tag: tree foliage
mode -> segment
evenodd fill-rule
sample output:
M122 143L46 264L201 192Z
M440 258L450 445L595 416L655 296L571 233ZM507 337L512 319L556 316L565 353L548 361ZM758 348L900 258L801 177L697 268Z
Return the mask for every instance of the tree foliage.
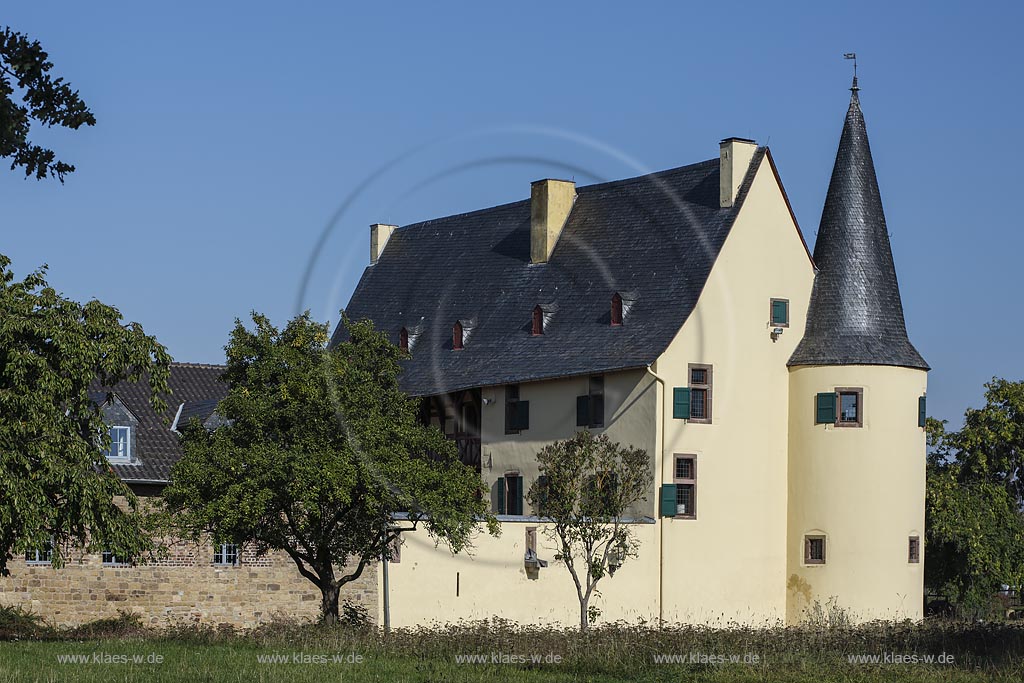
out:
M135 496L112 472L105 456L110 438L95 400L96 386L112 386L120 381L148 381L155 409L165 408L160 396L167 391L170 357L162 346L136 323L123 325L118 310L95 300L83 304L67 299L46 284L44 268L16 282L8 259L0 254L0 574L7 574L7 563L12 554L54 543L53 564L61 565L63 549L69 544L112 551L122 557L136 556L147 547L146 536L140 529ZM115 506L114 497L124 497L125 507Z
M653 479L648 454L644 450L623 446L610 440L606 433L595 437L588 431L581 431L571 438L548 445L537 456L540 475L528 491L527 499L540 515L551 520L545 531L558 545L559 551L555 559L563 562L572 576L580 605L580 629L586 630L592 618L590 601L601 579L611 574L629 558L637 555L638 542L630 524L622 520L640 502L645 500Z
M290 556L301 574L321 589L324 621L337 621L339 590L360 576L366 566L382 558L402 531L424 526L436 541L446 543L454 553L466 548L481 519L495 523L484 507L482 483L476 472L458 460L456 448L439 430L418 425L416 402L401 392L397 381L402 353L368 322L345 322L349 338L328 349L328 326L312 321L306 312L278 330L262 315L254 314L252 331L237 320L226 348L228 395L217 410L226 423L210 432L192 424L184 435L185 455L172 471L172 483L164 492L167 508L181 531L196 538L210 534L219 539L254 545L259 553L280 549Z
M1021 514L1024 470L1024 383L994 378L986 387L986 404L983 408L966 410L964 427L956 432L945 432L945 422L928 419L929 446L926 509L926 582L930 591L941 594L955 604L961 613L980 615L991 610L994 597L1003 585L1024 587L1024 519Z
M54 78L49 73L53 66L39 43L6 27L0 33L0 156L11 159L11 169L22 167L26 176L42 179L48 176L58 178L62 183L65 175L74 171L75 167L56 158L55 152L31 142L28 138L33 121L48 127L56 125L72 129L95 125L95 117L74 89L61 78Z

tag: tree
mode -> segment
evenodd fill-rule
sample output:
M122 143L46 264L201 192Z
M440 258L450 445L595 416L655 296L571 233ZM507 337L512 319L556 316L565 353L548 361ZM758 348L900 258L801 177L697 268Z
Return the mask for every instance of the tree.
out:
M113 473L105 457L110 440L94 393L98 385L111 386L122 380L149 382L154 408L166 408L160 396L167 391L170 357L162 346L136 323L122 325L119 311L96 300L83 304L66 299L46 284L45 267L16 282L8 259L0 254L0 575L6 575L12 554L53 544L53 564L60 567L67 544L109 550L122 557L138 556L149 544L141 528L136 497ZM115 497L125 499L124 507L115 504Z
M57 125L76 130L82 126L95 124L95 117L74 89L61 78L53 78L49 73L53 66L38 41L34 41L6 26L0 34L0 156L12 159L11 168L23 167L27 178L34 175L38 180L48 176L57 178L63 183L65 175L74 171L75 167L57 159L53 151L32 143L28 139L32 121L50 127Z
M622 519L636 504L645 500L653 478L648 455L644 450L618 445L605 434L594 437L589 431L581 431L571 438L548 445L537 456L540 476L530 487L526 498L538 513L551 521L544 531L559 547L555 560L563 561L574 581L580 606L580 630L585 631L593 618L590 601L601 579L614 573L628 558L637 556L638 541L630 525Z
M402 531L424 526L436 541L446 543L454 553L466 548L480 520L486 519L493 533L497 524L484 506L482 481L474 470L458 461L456 448L439 430L418 425L416 402L401 392L397 381L402 353L369 323L344 321L349 339L328 348L328 326L312 321L307 311L279 331L264 316L253 313L253 331L237 320L226 349L228 395L217 408L225 424L209 432L194 423L184 432L184 457L172 468L172 483L164 492L165 505L181 532L197 540L208 535L242 544L253 544L258 553L281 550L293 560L300 574L320 588L323 621L337 622L340 588L361 576L366 566L382 558Z
M1024 467L1024 383L993 379L986 387L986 404L984 408L966 410L964 427L959 432L945 432L945 423L929 418L927 423L929 447L926 507L926 583L930 591L945 596L961 613L981 616L991 611L994 597L1003 585L1021 587L1024 583L1024 519L1021 514Z

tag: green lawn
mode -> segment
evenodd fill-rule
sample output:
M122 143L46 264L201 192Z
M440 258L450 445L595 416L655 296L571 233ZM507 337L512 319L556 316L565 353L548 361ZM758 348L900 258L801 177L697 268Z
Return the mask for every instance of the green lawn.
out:
M372 629L276 624L246 634L193 626L161 631L147 630L131 619L105 620L77 630L53 629L12 613L6 624L0 618L0 683L71 681L93 683L127 681L187 682L338 681L590 681L606 683L617 681L757 681L815 683L870 681L964 682L1024 681L1024 627L1007 624L879 624L850 628L822 627L758 629L746 628L716 629L692 627L665 629L631 626L607 626L583 636L574 631L514 627L502 622L476 623L440 630L421 629L396 632L386 636ZM886 654L919 658L918 663L854 663L849 658ZM952 663L922 663L920 659L944 654ZM667 656L685 657L686 663L663 663ZM727 663L731 656L748 663ZM473 655L484 661L464 661ZM710 661L720 655L726 663Z

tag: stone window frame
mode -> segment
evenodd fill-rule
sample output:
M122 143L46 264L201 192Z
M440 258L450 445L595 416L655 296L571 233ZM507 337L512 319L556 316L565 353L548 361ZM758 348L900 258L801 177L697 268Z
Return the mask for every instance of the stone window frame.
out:
M921 549L920 536L915 534L908 537L908 564L918 564L921 562L920 551Z
M772 327L788 328L790 325L790 300L786 298L776 297L770 299L769 314L769 320ZM786 305L786 322L782 323L779 323L774 320L774 307L776 302L784 302Z
M676 486L677 506L679 492L683 486L690 486L692 491L691 500L691 510L684 514L678 513L672 516L677 519L684 519L693 520L697 519L697 455L689 453L677 453L673 455L673 482ZM691 461L691 478L681 478L677 476L678 470L678 463L682 460L687 460Z
M827 537L823 534L805 534L804 541L803 564L809 566L814 566L825 565L827 562ZM820 558L813 557L812 548L815 541L820 541L821 547Z
M690 416L687 422L697 424L712 424L713 418L712 408L713 404L713 364L689 363L687 371L687 385L690 390ZM696 403L694 399L695 391L702 391L704 395L704 417L693 417L693 410ZM706 371L705 384L693 384L693 370L702 370Z
M835 387L836 401L836 410L834 427L842 428L862 428L864 423L864 389L861 387ZM844 394L847 395L856 395L857 409L857 421L843 421L842 416L842 398Z

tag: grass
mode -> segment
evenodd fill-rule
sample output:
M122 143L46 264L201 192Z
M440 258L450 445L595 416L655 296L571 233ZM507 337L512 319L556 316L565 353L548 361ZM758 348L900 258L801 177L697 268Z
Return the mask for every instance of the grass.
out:
M247 633L193 626L156 630L143 628L136 617L124 615L68 630L53 628L29 613L0 608L0 660L0 683L31 681L79 681L84 683L139 680L163 682L364 681L592 681L596 683L623 681L766 681L820 683L836 681L980 682L1024 680L1024 626L1001 623L876 623L858 627L819 625L811 627L762 629L681 627L664 629L619 624L599 628L585 635L559 629L518 627L499 621L471 623L449 628L398 630L387 636L373 629L350 627L327 628L295 623L275 623ZM850 663L849 655L951 655L954 663ZM689 660L690 654L758 657L757 663L657 662L664 655L683 655ZM483 655L483 663L459 662L466 655ZM260 662L269 655L281 655L286 663ZM323 657L322 662L296 663L293 658ZM85 662L61 663L69 654L83 657ZM506 663L491 661L494 656L506 655ZM525 656L526 661L508 661L511 657Z

